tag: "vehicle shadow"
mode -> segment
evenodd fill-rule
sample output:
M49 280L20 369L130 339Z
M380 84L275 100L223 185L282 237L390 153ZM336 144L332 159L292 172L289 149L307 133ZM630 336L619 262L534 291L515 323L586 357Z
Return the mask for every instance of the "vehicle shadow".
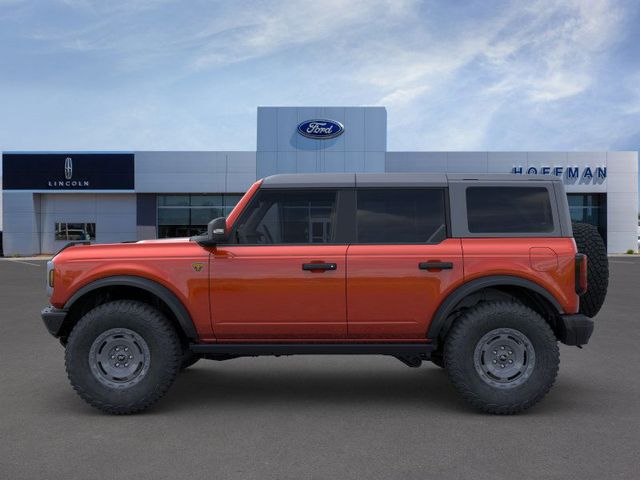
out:
M332 404L381 405L412 407L423 409L427 407L458 412L472 412L449 383L444 371L429 364L417 369L401 368L390 370L376 371L340 370L333 367L322 370L301 368L289 369L285 368L248 370L245 365L237 370L228 368L216 369L215 365L204 367L200 365L181 373L169 393L153 410L162 411L192 409L201 406L233 407L248 408L293 404L310 408Z
M417 369L382 364L382 369L362 368L358 365L342 368L335 364L324 365L270 363L266 365L252 361L232 360L223 364L211 361L203 361L181 373L167 394L144 415L164 415L168 414L209 415L222 412L243 412L262 415L268 412L281 411L312 412L328 408L370 410L374 415L390 411L421 414L428 410L429 414L482 416L486 415L468 405L450 383L445 371L427 362ZM605 405L595 405L578 401L600 393L591 385L566 379L557 383L545 399L523 415L554 416L569 411L577 415L608 409ZM56 406L56 412L78 413L78 404L87 408L83 410L91 416L103 414L83 403L65 387L64 392L65 401L46 403ZM71 396L78 402L68 402Z

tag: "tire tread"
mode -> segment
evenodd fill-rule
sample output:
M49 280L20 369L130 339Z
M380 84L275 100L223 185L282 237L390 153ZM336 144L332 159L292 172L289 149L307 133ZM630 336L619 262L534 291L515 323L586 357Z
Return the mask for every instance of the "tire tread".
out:
M549 391L555 382L559 368L559 349L556 338L552 330L543 318L537 313L519 302L502 301L484 302L470 309L455 322L446 339L444 361L449 378L453 385L472 406L486 413L502 415L509 415L519 413L531 407L540 401ZM555 360L550 370L546 372L547 378L535 394L521 401L499 403L486 401L471 387L463 367L463 362L470 360L459 355L459 351L472 330L485 318L498 312L502 312L510 310L515 314L535 322L536 326L544 337L544 342L551 347L551 355Z
M608 290L609 270L607 251L602 238L595 227L589 224L576 222L572 224L573 234L579 252L587 255L587 279L588 285L587 292L580 297L580 303L579 312L589 317L594 317L600 310L603 304Z
M182 351L178 336L172 324L155 308L145 303L131 300L117 300L102 304L91 310L79 320L72 330L68 340L65 358L65 366L69 380L73 388L82 399L92 406L106 413L121 415L138 413L149 408L164 396L174 381L179 371L182 359ZM71 372L73 368L73 363L78 360L69 348L84 332L92 323L98 321L101 315L115 311L124 314L145 316L156 331L169 342L169 349L162 353L168 357L162 376L162 381L144 397L132 402L115 404L100 399L76 380Z

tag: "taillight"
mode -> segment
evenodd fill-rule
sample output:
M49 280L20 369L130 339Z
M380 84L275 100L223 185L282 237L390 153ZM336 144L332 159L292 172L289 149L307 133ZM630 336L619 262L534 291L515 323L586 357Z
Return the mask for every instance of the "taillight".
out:
M587 292L588 285L587 280L587 255L579 253L575 257L575 290L578 295L582 295Z

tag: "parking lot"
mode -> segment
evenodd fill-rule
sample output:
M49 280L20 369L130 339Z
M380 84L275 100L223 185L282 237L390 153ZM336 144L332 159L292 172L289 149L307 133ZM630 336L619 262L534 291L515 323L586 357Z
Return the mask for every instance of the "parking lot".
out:
M44 292L44 261L0 260L0 478L94 479L114 478L301 479L423 479L427 478L508 479L539 478L588 479L638 478L640 443L640 289L640 261L636 257L611 257L612 276L607 304L597 318L593 341L583 349L561 346L561 370L554 389L537 407L519 416L505 417L482 415L469 408L448 383L445 372L428 363L414 370L389 357L298 357L241 359L224 362L201 362L182 374L166 397L147 414L121 417L104 415L85 404L72 390L65 375L62 346L46 332L38 313L47 302Z

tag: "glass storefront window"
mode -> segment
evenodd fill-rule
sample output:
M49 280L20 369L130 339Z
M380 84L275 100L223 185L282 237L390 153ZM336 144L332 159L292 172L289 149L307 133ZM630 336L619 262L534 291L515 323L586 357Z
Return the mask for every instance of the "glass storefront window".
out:
M191 199L190 206L223 206L223 195L194 194L192 194Z
M606 194L602 193L567 193L571 218L573 222L589 223L596 226L606 245L607 238L607 213Z
M158 225L190 225L190 208L158 208Z
M225 216L222 208L199 208L197 209L191 209L191 224L196 225L207 225L209 221L218 217Z
M208 222L220 216L227 216L242 196L242 194L167 194L158 196L158 238L193 236L202 233L206 230Z
M225 207L228 207L232 209L239 201L242 197L244 195L238 194L239 195L233 194L225 194L223 197L223 203Z
M158 206L190 206L189 195L158 195Z
M61 223L55 223L55 241L70 241L91 240L95 240L96 224L94 223Z

